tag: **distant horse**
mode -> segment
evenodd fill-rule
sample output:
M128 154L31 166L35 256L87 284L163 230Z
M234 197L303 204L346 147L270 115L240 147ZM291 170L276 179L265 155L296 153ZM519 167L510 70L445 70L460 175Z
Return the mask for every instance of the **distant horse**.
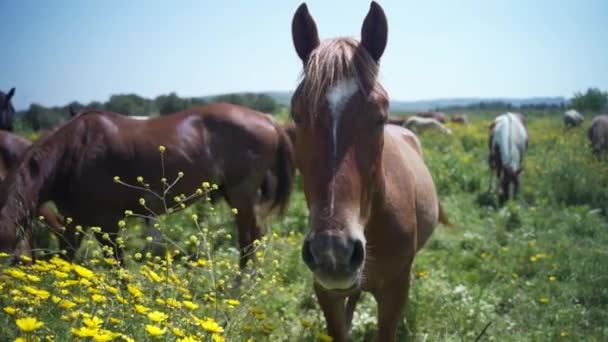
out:
M468 118L466 114L456 114L452 116L450 120L451 122L466 125L468 122Z
M388 26L384 11L373 1L362 26L361 43L349 38L328 39L320 42L316 25L305 4L300 5L292 20L292 33L295 49L303 63L303 77L292 98L292 117L296 125L296 160L302 175L305 195L309 210L308 231L302 249L302 258L314 275L314 289L327 323L329 334L336 341L346 341L356 304L362 291L371 291L378 304L378 341L394 341L402 310L407 300L411 269L414 257L428 239L438 221L439 205L432 177L421 156L408 137L412 133L399 126L387 125L389 100L387 93L378 81L378 62L386 46Z
M447 122L446 116L444 113L440 112L419 112L415 114L415 116L423 118L431 118L436 120L443 124Z
M389 117L387 123L399 126L403 126L405 122L407 119L407 117Z
M608 114L598 115L599 116L594 117L589 128L588 127L587 135L590 141L594 155L598 156L604 151L608 151Z
M523 159L528 147L528 134L522 114L512 113L506 113L497 117L489 127L489 165L501 182L502 190L501 200L504 201L512 198L517 194L519 186L519 178L520 174L523 169Z
M12 104L12 98L15 93L15 88L11 88L8 93L5 94L4 92L0 91L0 130L3 130L11 132L13 131L13 122L15 114L15 110Z
M72 258L82 236L74 234L75 225L98 226L110 236L109 240L98 238L102 244L115 246L114 240L118 232L117 222L124 217L125 210L132 210L135 214L164 213L166 209L162 200L150 192L133 190L115 182L114 177L134 184L140 176L153 192L161 195L172 179L180 178L168 191L169 201L181 194L192 194L205 181L219 185L219 193L226 198L230 206L237 209L236 222L241 253L240 266L244 267L249 259L253 241L262 235L254 211L254 206L267 171L271 169L278 177L273 205L282 211L286 206L291 190L293 171L293 150L289 139L282 129L263 114L245 107L227 104L213 104L147 120L135 120L117 113L97 111L88 111L81 113L33 145L0 186L0 250L5 252L14 250L16 242L16 226L29 220L30 214L37 204L53 199L61 213L74 219L61 242L61 248L68 251L67 257ZM122 249L115 249L117 259L122 260ZM197 198L182 202L189 206Z
M437 120L433 118L427 118L414 116L409 118L405 122L403 126L417 133L421 133L428 130L434 130L439 132L443 134L451 135L452 131Z
M584 118L578 111L571 109L564 113L563 120L566 127L566 128L570 128L578 126L584 121Z

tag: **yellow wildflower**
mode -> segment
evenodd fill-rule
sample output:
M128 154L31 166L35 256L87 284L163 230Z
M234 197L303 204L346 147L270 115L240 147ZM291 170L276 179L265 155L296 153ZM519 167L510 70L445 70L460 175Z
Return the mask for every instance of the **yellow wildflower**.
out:
M143 294L135 285L129 284L128 283L127 288L128 292L134 297L138 298L143 296Z
M105 296L97 294L93 294L91 298L96 303L104 303L108 300L107 299Z
M199 306L199 305L190 301L186 300L185 300L181 303L183 303L185 307L191 310L194 310L198 308Z
M154 325L146 325L145 328L146 332L152 336L157 337L155 336L160 336L166 333L166 329L162 328L162 329Z
M539 299L539 303L544 304L550 303L549 302L549 298L544 297L540 297Z
M39 277L35 275L31 275L30 274L26 275L26 276L29 281L35 282L39 282L41 280L40 277Z
M203 320L199 319L195 319L196 323L200 325L205 331L212 333L221 333L224 331L223 327L218 324L213 318L212 318L207 317L209 318L207 318Z
M52 271L55 277L61 279L66 278L70 275L69 274L58 270L54 270Z
M188 336L186 337L182 337L184 338L177 339L177 342L196 342L200 341L193 336Z
M173 298L170 298L166 300L166 305L167 305L174 308L181 308L182 304L182 303Z
M16 324L21 331L27 333L32 332L38 329L44 325L44 323L40 321L37 320L37 318L31 317L27 317L19 319L16 320Z
M96 335L99 329L95 328L85 327L81 327L77 329L75 328L71 328L71 333L79 337L92 337Z
M229 299L225 301L229 306L237 306L241 303L238 300L234 299Z
M4 307L3 309L6 313L10 315L14 315L17 311L18 309L14 307L8 306Z
M5 273L16 279L22 280L26 280L26 273L18 269L14 268L9 268L9 269L5 271Z
M78 265L73 265L72 268L79 276L86 279L90 279L94 278L95 275L94 272L90 270L85 267Z
M225 342L225 338L222 336L218 334L212 334L212 341L215 342Z
M59 305L62 308L66 309L70 309L75 306L77 305L77 304L69 300L62 300Z
M161 322L167 319L168 317L165 313L157 311L153 311L147 315L148 318L154 322Z
M185 331L177 327L175 327L171 329L171 330L175 336L180 337L185 337Z
M101 332L99 332L94 336L93 337L93 341L98 342L107 342L113 340L116 336L117 335L109 331L105 331L105 330Z
M138 313L143 314L147 313L149 310L150 309L142 305L136 304L135 307L135 309Z
M104 321L96 316L94 316L90 318L84 318L83 320L83 324L88 327L94 329L99 329L101 326L103 322Z

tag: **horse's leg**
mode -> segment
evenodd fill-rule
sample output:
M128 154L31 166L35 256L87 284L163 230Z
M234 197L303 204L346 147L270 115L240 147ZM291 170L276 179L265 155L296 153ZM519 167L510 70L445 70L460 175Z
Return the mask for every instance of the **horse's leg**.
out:
M509 188L510 182L508 174L505 172L503 172L501 180L501 185L502 189L500 201L502 205L503 204L509 199Z
M409 290L410 280L411 262L410 265L401 277L392 283L387 285L381 289L373 292L373 294L378 304L378 328L376 341L381 342L396 341L396 336L398 325L401 319L402 308L406 305Z
M361 291L358 291L358 292L354 294L349 296L346 303L346 309L345 313L346 321L346 328L347 332L349 332L352 326L352 321L354 313L357 303L361 296Z
M519 179L519 175L515 175L513 178L513 196L514 198L518 195L519 191L519 186L520 184Z
M227 190L227 196L228 202L232 207L237 209L238 213L236 215L236 223L238 231L238 235L239 247L241 255L239 263L240 268L242 269L246 267L248 261L254 259L254 241L261 237L261 230L258 225L254 208L255 204L255 192L252 192L251 196L246 193L240 193L237 191L233 191Z
M328 333L332 337L334 342L342 342L347 340L347 335L348 333L346 323L346 319L347 321L345 306L346 297L344 296L334 294L324 289L316 283L314 285L314 290L320 306L326 320Z

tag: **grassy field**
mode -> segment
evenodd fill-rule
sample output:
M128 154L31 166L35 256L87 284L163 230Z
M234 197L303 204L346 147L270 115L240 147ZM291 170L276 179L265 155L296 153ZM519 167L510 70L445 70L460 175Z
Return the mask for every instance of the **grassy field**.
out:
M581 127L564 132L560 116L542 115L529 117L530 148L525 160L520 198L499 207L496 192L488 192L490 179L487 163L487 128L491 116L481 113L467 126L451 126L455 135L443 136L430 133L421 136L425 158L433 174L440 197L449 214L453 227L439 226L431 240L416 260L410 298L399 332L399 340L420 341L473 341L481 334L480 341L608 341L608 163L596 161L591 155L585 133L589 120ZM170 257L161 258L141 253L144 243L142 222L134 219L126 220L121 241L128 250L128 267L118 268L93 239L84 242L79 254L80 264L68 264L57 258L36 263L32 268L6 266L6 257L0 273L0 341L53 340L137 341L158 339L164 341L329 341L323 333L325 324L312 291L310 273L301 261L300 248L307 220L306 205L298 182L287 216L270 220L268 235L256 244L258 261L257 269L239 277L231 209L222 204L214 206L204 203L162 218L159 227L175 244L169 244L169 251L179 249L199 256L193 261ZM363 295L355 315L352 336L355 341L372 340L375 328L375 304L371 295Z

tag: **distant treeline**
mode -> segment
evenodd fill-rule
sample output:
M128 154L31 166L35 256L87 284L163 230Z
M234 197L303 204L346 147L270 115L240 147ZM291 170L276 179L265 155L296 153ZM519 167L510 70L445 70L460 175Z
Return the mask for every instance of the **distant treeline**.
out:
M96 109L110 111L132 116L151 116L164 115L212 102L225 102L242 105L267 113L275 113L281 106L271 97L265 94L249 93L228 94L207 98L182 98L173 92L167 95L161 95L153 99L145 98L135 94L121 94L113 95L104 103L96 101L86 104L72 102L64 106L47 107L37 104L32 104L27 110L20 112L17 121L22 130L37 130L53 128L69 119L71 109L77 112L84 109Z
M437 111L481 110L519 110L524 111L528 110L541 111L548 111L569 108L573 108L582 112L596 113L608 111L608 93L597 88L590 88L585 92L576 92L569 103L562 102L556 103L536 103L515 105L511 103L502 101L483 101L466 105L443 106L435 109Z
M438 111L481 110L502 110L506 111L511 110L520 110L524 111L529 110L552 110L561 109L565 108L565 103L539 103L529 104L515 105L511 103L500 101L482 101L480 102L466 105L462 105L446 106L437 108L434 110Z

